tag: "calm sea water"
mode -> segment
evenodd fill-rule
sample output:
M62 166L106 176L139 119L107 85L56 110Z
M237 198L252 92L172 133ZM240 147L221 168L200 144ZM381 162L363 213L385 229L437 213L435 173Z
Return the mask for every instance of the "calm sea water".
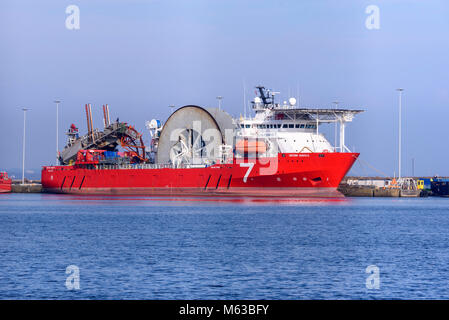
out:
M432 198L416 199L348 199L329 201L306 200L281 202L273 201L217 201L213 199L173 200L132 197L84 197L38 194L9 194L0 196L0 299L373 299L396 298L426 299L449 298L449 199ZM66 267L73 264L79 268L80 290L68 290L66 286ZM380 289L368 289L366 268L373 264L379 268Z

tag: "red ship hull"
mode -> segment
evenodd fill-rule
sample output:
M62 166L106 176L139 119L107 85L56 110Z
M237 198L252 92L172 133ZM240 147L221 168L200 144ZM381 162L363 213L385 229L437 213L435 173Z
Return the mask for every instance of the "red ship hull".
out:
M207 195L224 196L315 197L331 197L342 196L337 190L338 185L358 157L359 153L287 153L279 154L277 158L253 159L235 159L234 163L226 164L218 164L204 168L147 168L135 167L115 169L111 166L107 167L92 166L89 168L76 165L72 166L61 166L43 167L41 180L44 191L54 193L91 194L141 195L158 196L203 196Z
M0 179L0 193L10 193L11 191L11 180L9 179L6 180Z
M0 184L0 193L10 193L11 191L11 184Z

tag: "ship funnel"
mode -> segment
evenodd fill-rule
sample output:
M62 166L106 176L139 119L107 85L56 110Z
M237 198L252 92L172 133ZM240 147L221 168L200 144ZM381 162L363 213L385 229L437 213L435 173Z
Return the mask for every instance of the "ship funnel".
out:
M92 114L91 105L90 103L85 105L86 114L87 122L88 136L90 136L92 140L92 142L95 142L93 131L93 127Z
M104 126L105 128L109 126L110 124L109 111L108 104L104 105L103 106L103 114Z

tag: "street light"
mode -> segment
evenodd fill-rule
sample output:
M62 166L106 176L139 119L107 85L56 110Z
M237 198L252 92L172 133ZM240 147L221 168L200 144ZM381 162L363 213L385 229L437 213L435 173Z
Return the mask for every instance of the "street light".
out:
M398 143L398 178L400 181L401 177L401 126L402 100L402 92L405 90L402 88L397 88L399 89L395 89L399 92L399 116Z
M334 151L336 150L337 140L337 120L335 121L334 136ZM335 107L334 108L334 109L338 109L338 107L339 101L334 101L333 103Z
M171 112L172 114L175 107L175 105L169 105L169 108L171 108Z
M221 96L217 96L216 98L218 101L218 109L221 110L221 100L224 98Z
M59 144L58 140L59 130L59 125L58 123L59 117L58 113L59 105L61 102L60 100L55 100L54 102L56 105L56 157L57 159L56 164L58 164L59 160Z
M23 139L23 151L22 168L22 184L24 184L25 176L24 174L25 170L25 149L26 125L26 111L31 110L27 108L22 108L23 112L24 112L24 116Z

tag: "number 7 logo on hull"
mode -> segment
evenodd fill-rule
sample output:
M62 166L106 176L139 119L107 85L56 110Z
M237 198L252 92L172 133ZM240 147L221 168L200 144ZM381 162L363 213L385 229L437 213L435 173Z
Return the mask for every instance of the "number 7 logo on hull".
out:
M247 181L247 179L251 172L253 168L255 163L240 163L240 167L246 167L248 168L244 176L243 181L245 184Z

